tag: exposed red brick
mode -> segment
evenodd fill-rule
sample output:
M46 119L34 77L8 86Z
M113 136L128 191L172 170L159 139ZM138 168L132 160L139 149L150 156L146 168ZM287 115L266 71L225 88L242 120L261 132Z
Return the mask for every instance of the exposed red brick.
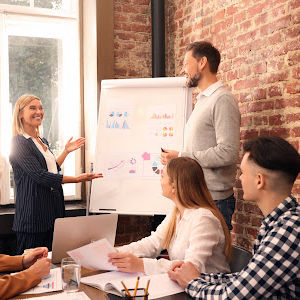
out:
M270 136L278 136L284 138L288 138L290 135L290 129L288 128L274 128L269 131Z
M258 131L256 130L241 130L240 135L240 139L243 140L247 140L252 139L258 136Z
M292 10L293 8L293 10L299 7L300 7L300 1L298 0L293 0L291 1L290 2L290 6Z
M266 116L254 116L253 119L253 123L255 126L264 125L268 125L268 117Z
M290 16L288 15L280 19L266 25L262 26L260 30L260 34L263 36L273 33L275 31L282 29L286 27L290 24L291 20Z
M217 22L219 20L223 20L225 15L225 9L223 9L221 10L215 14L213 18L214 22Z
M256 228L250 227L246 227L245 230L245 234L251 235L253 238L256 238L258 234L258 229Z
M281 125L283 124L282 115L272 115L274 116L270 116L269 119L269 124L270 126L277 125Z
M248 17L251 18L258 15L260 13L261 13L266 6L265 2L261 3L259 3L253 6L248 8Z
M253 96L255 100L267 99L266 98L267 90L264 88L256 88L253 92Z
M251 219L251 224L254 226L260 227L261 226L262 218L261 216L252 216Z
M244 210L246 213L253 214L259 214L261 212L256 203L252 202L245 202L244 205Z
M275 101L275 108L278 109L289 107L300 107L300 97L296 98L288 99L290 98L284 99L279 99Z
M300 67L294 67L296 68L292 69L292 75L294 79L300 79Z
M239 97L239 101L242 102L248 102L252 100L251 98L251 94L249 93L241 93Z
M237 90L246 89L254 87L258 85L259 81L259 79L258 78L254 78L252 79L244 80L240 80L234 85L234 89Z
M248 117L242 117L241 120L241 127L250 126L252 125L252 117L246 116Z
M267 69L267 65L266 62L260 62L262 63L258 63L253 66L253 71L256 75L257 73L260 74L265 73Z
M291 83L288 83L286 86L286 92L289 94L296 94L300 93L300 82L295 82Z
M282 94L281 87L278 85L274 86L272 86L268 87L268 95L270 98L278 96L281 96Z
M285 117L285 121L286 123L290 123L295 122L300 120L300 113L295 113L297 114L287 114Z
M300 127L294 127L292 130L292 136L296 137L300 137Z

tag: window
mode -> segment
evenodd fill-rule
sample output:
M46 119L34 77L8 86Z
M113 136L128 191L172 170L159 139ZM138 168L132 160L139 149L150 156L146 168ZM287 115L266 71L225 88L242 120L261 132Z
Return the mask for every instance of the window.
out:
M71 136L78 137L80 133L80 87L79 64L79 35L78 0L0 0L0 109L0 155L7 163L10 149L12 114L15 103L21 95L27 93L36 95L41 99L45 112L43 124L43 135L49 142L52 150L56 156L62 151L65 144ZM80 170L80 154L78 150L70 154L63 164L63 172L68 175L73 175ZM66 199L80 199L80 187L73 184L63 185ZM10 181L10 195L13 200L13 186ZM8 203L6 199L1 199L0 204Z

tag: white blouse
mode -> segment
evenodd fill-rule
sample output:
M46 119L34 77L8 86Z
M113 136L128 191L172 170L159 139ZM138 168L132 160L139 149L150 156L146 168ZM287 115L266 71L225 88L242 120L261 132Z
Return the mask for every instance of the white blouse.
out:
M171 241L168 251L170 260L164 259L155 259L163 249L162 245L167 227L173 213L168 214L161 224L156 228L158 229L149 236L138 241L118 248L119 252L127 252L143 258L144 268L145 274L165 273L169 270L174 261L179 260L189 261L193 263L199 268L201 272L212 273L220 272L225 273L231 272L224 251L225 238L223 229L219 221L210 210L201 208L195 209L185 209L182 219L177 216L176 231Z
M29 135L25 133L24 132L23 136L28 139L31 138L37 147L44 157L46 161L48 172L50 172L56 174L58 173L56 162L56 160L54 156L50 151L47 145L45 144L44 144L47 148L47 150L45 152L42 146L37 142L35 138L33 138Z

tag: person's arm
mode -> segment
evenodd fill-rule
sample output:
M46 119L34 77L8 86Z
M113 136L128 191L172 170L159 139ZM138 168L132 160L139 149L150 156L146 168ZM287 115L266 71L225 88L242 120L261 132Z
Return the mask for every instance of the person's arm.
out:
M220 237L218 227L219 224L217 219L213 215L209 214L203 214L203 210L196 210L191 217L192 226L188 228L186 233L186 237L189 241L189 245L187 249L181 249L184 253L184 262L189 261L195 264L199 268L201 272L205 272L205 268L207 261L212 255L214 247L219 243ZM171 260L163 259L155 260L147 258L143 259L145 270L148 274L163 273L168 271L171 267L177 260Z
M57 188L62 184L63 175L59 174L56 174L49 172L41 167L40 163L37 158L32 152L29 145L30 141L25 138L21 136L15 136L12 140L12 150L10 156L10 161L13 166L15 165L19 167L25 173L35 182L41 185L51 188Z
M150 236L144 238L136 242L133 242L127 245L121 246L116 249L120 252L125 252L133 254L139 257L148 257L153 258L157 257L160 253L162 249L163 245L162 244L165 234L168 225L171 217L172 213L168 215L165 218L162 222L157 228L155 232L152 232Z
M170 220L172 213L168 215L163 221L157 228L155 232L152 232L151 236L144 238L139 241L131 243L128 245L122 246L117 248L118 252L110 253L109 256L111 258L108 260L118 267L123 267L119 270L126 272L144 272L147 274L152 274L157 273L153 269L157 262L156 258L160 253L164 246L162 245L166 230Z
M234 164L237 162L240 142L239 135L240 137L240 113L233 97L229 93L221 96L216 102L212 112L213 125L215 130L216 146L207 149L203 151L195 151L190 153L182 151L181 156L187 156L197 160L203 168L213 168L222 167Z
M299 234L295 225L289 226L282 224L281 228L275 227L261 243L255 254L247 266L241 272L233 274L232 278L228 278L229 275L223 275L219 274L217 278L214 279L212 274L209 281L200 278L196 278L190 282L186 287L186 292L195 299L208 299L218 295L218 299L231 299L235 300L246 299L267 299L276 294L283 287L292 284L292 280L296 281L296 277L300 270L299 243Z
M102 178L103 177L102 173L82 173L82 174L75 176L63 176L62 183L62 184L69 183L77 183L82 182L91 181L94 179L98 178Z
M12 164L18 165L31 179L37 183L50 188L55 187L59 187L63 183L76 183L81 182L90 181L94 179L103 177L101 173L84 173L77 176L64 176L60 174L56 174L49 172L41 167L39 162L35 155L32 154L28 146L28 142L25 138L19 137L14 137L12 144L12 151L10 156L10 160Z
M71 137L68 141L66 145L65 146L64 150L62 152L56 160L59 166L61 167L65 159L69 153L78 149L83 146L85 142L85 138L81 137L72 142L73 137Z
M7 299L23 292L37 285L41 280L40 276L36 273L28 269L17 274L13 275L5 275L1 277L0 278L0 299Z
M0 254L0 272L6 272L11 271L13 270L18 271L23 269L23 263L22 265L23 257L24 256L11 256Z
M5 275L0 277L0 299L7 299L25 291L33 287L39 283L43 277L49 274L50 268L50 259L44 258L37 261L26 270L13 275ZM25 256L17 256L13 257L5 255L0 255L1 271L18 271L22 269L26 264L26 262L24 266L24 260ZM30 256L35 256L34 254Z

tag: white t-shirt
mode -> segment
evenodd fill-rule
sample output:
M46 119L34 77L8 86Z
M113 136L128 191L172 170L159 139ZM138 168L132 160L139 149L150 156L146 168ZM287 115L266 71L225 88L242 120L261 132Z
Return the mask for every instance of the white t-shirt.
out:
M223 229L219 221L210 210L202 208L196 209L185 209L183 216L180 221L178 214L177 218L176 231L171 241L168 251L170 260L164 259L155 259L161 252L166 229L167 229L172 213L168 214L161 224L156 228L158 229L149 236L138 241L118 248L119 252L126 252L131 253L139 257L143 257L144 266L144 270L146 274L164 273L168 271L173 263L177 260L189 261L193 263L199 268L201 272L214 273L220 272L225 273L231 272L225 255L224 250L225 238Z
M54 156L50 151L47 145L43 144L46 146L47 150L45 152L42 146L38 143L36 139L25 133L24 132L23 136L28 139L31 138L37 147L44 157L46 161L48 172L50 172L56 174L58 173L56 162L56 160Z

